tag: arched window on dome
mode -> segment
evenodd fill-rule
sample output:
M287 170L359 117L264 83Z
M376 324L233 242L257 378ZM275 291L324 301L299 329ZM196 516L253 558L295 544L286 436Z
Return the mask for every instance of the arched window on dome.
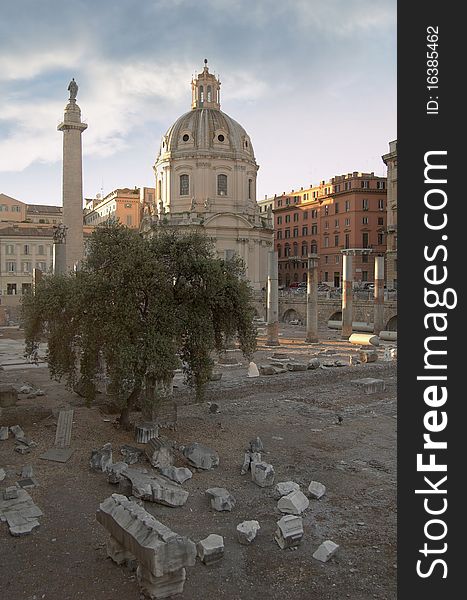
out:
M185 174L181 174L183 175L180 175L180 196L185 196L189 195L189 175Z
M223 196L227 195L227 175L223 174L219 174L217 177L217 193L219 196Z
M212 101L212 87L209 85L207 88L207 101L210 102Z
M204 87L201 85L199 88L199 99L200 103L203 103L204 101Z

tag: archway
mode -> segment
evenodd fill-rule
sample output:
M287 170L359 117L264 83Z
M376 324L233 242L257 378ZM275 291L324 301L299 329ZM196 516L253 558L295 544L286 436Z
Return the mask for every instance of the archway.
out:
M342 311L336 311L329 317L328 321L342 321Z
M293 321L298 320L300 323L302 320L299 314L296 310L292 309L289 309L284 313L282 321L285 323L290 323L288 322Z
M397 315L395 315L389 319L386 325L386 331L397 331Z

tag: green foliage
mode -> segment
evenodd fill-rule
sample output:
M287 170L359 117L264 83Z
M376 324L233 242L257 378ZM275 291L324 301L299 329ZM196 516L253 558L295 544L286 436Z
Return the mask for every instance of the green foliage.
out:
M251 290L244 276L243 266L239 258L227 261L216 258L207 238L196 232L181 233L165 227L158 228L150 239L143 238L136 232L113 222L93 232L88 247L88 254L81 271L65 276L48 276L36 287L35 294L26 297L23 306L27 355L33 357L42 336L47 335L49 366L52 378L60 379L64 376L71 387L79 374L88 399L93 400L97 379L103 370L110 381L110 391L123 410L138 396L145 382L169 382L181 359L186 380L200 398L212 371L212 350L222 351L225 338L237 335L244 355L250 358L256 347L256 331L252 323L254 311L251 302Z

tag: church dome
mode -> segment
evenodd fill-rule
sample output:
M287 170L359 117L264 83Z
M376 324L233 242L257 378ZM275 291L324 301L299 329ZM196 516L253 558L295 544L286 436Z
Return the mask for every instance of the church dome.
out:
M173 158L193 155L194 150L197 154L213 155L255 162L254 153L250 138L244 128L237 122L225 113L220 110L220 80L209 72L206 60L204 70L192 80L192 109L180 117L168 130L161 142L158 159Z

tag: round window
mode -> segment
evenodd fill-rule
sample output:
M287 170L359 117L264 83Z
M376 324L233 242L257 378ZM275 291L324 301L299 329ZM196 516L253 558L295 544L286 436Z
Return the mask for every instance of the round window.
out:
M220 142L224 142L225 138L224 135L220 134L219 136L218 134L218 141Z
M189 136L188 134L184 134L182 139L183 139L184 142L187 142L189 140Z

